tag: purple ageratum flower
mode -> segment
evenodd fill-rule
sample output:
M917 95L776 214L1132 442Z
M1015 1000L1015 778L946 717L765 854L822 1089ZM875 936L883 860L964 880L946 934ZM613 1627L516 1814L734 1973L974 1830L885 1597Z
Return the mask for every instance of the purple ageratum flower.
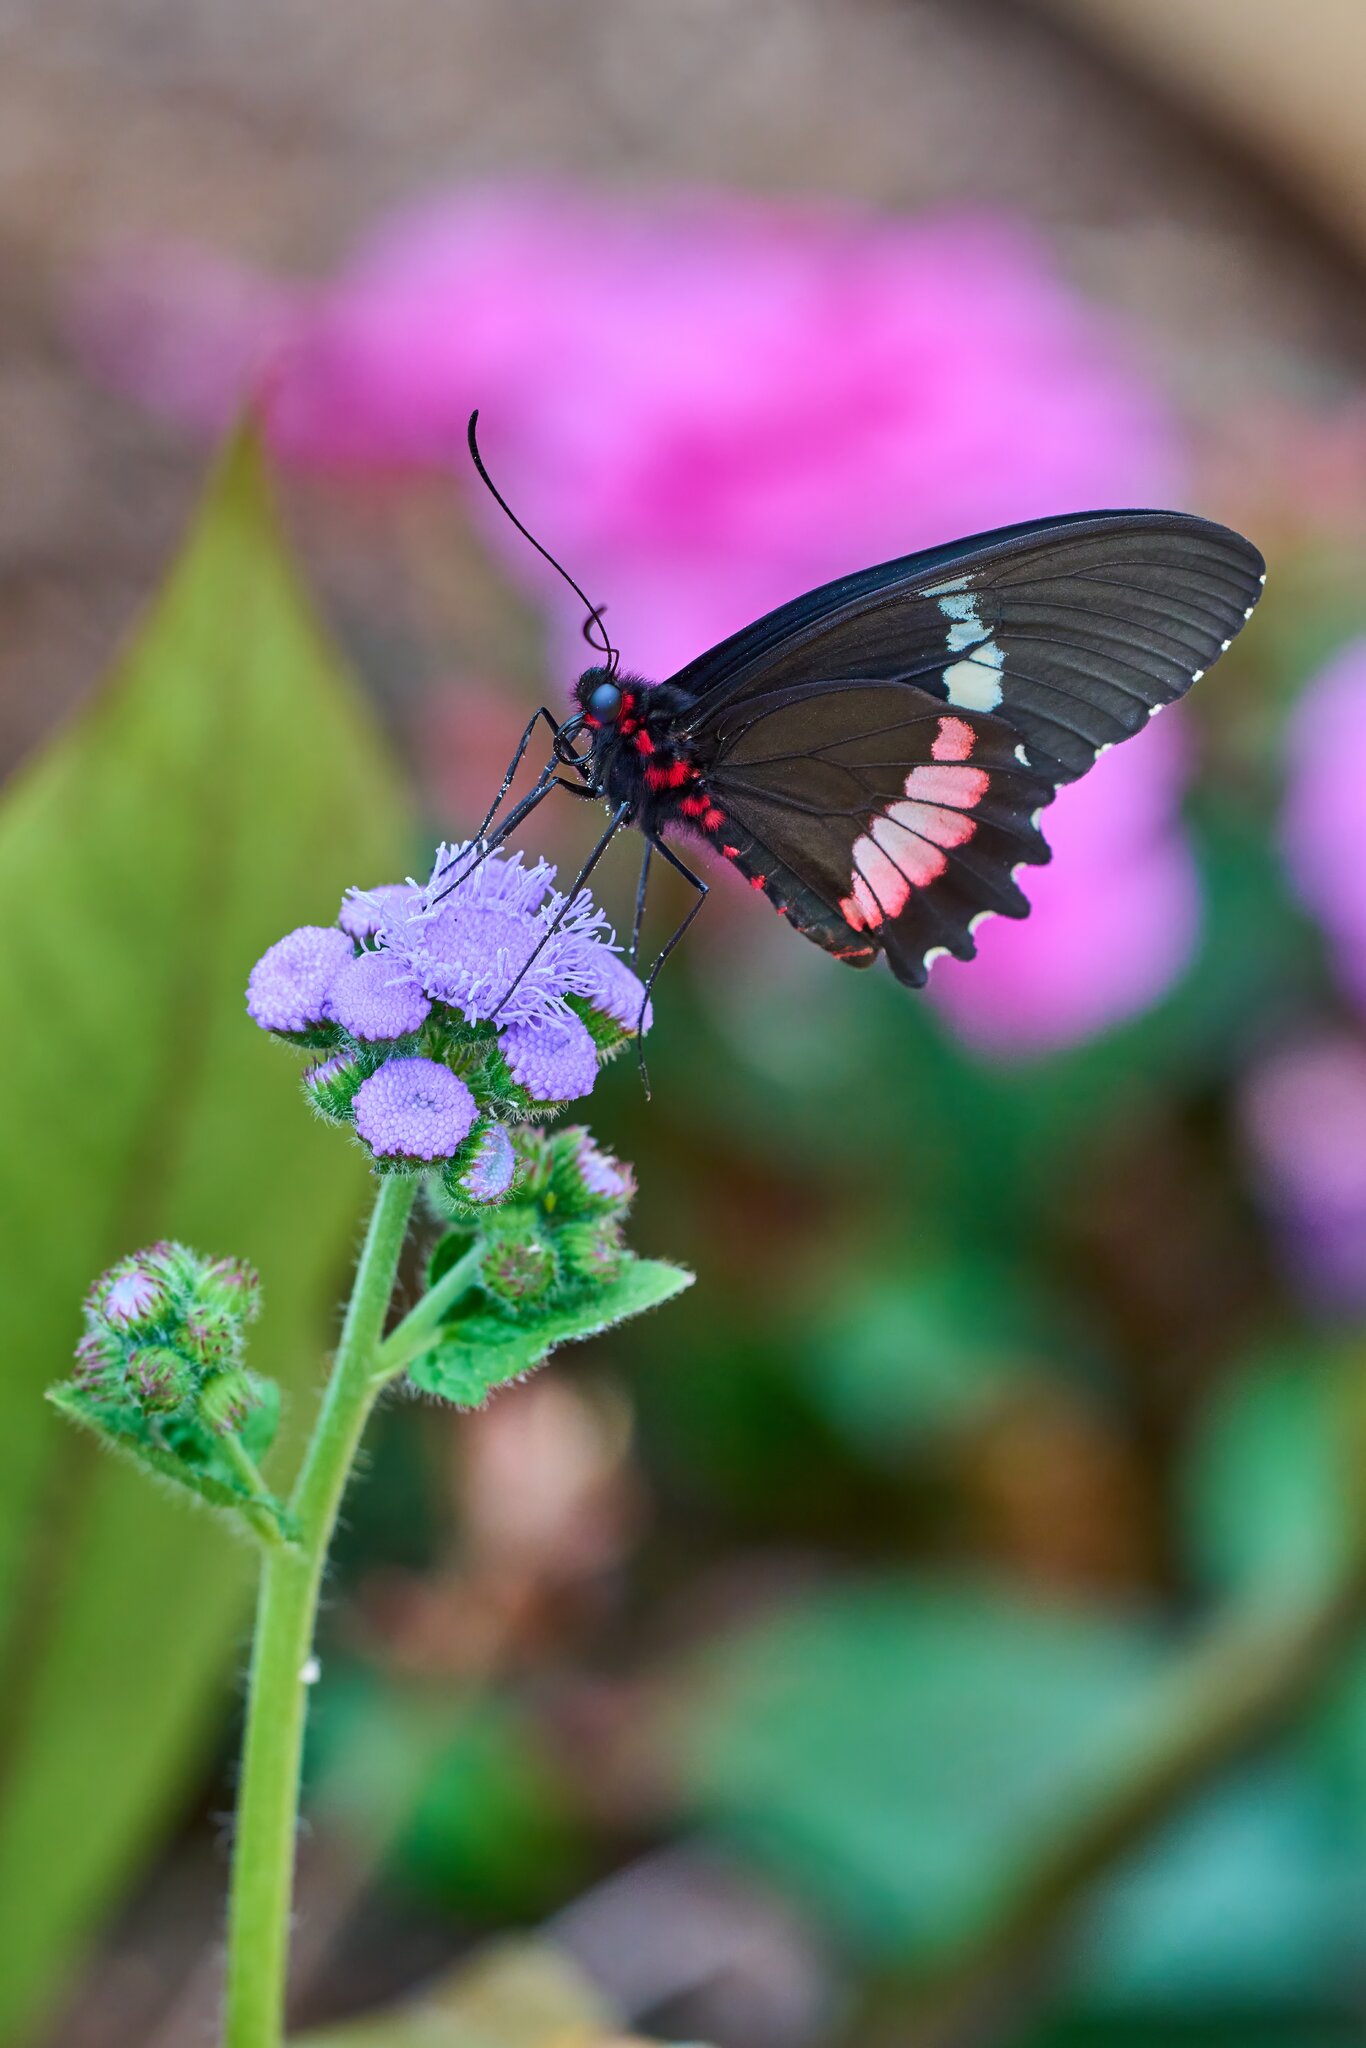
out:
M647 1032L653 1024L653 1004L644 1000L644 986L640 978L619 954L600 949L592 967L596 985L591 998L593 1007L633 1034L638 1028Z
M407 1057L390 1060L360 1086L354 1101L356 1129L377 1157L403 1158L419 1163L452 1157L476 1121L477 1107L472 1093L460 1079L443 1066L425 1058Z
M1178 719L1168 714L1103 760L1081 781L1064 789L1040 820L1054 855L1049 866L1025 870L1019 878L1032 905L1027 921L992 919L977 933L978 958L970 964L943 958L931 970L930 993L961 1035L984 1052L1017 1059L1042 1055L1082 1042L1159 1001L1193 956L1200 923L1200 893L1194 858L1178 819L1185 751Z
M1289 746L1289 781L1280 830L1286 861L1300 896L1330 938L1341 981L1358 1005L1366 1008L1366 806L1362 793L1362 764L1366 757L1366 636L1346 645L1306 689L1297 708Z
M432 1006L415 979L386 950L367 951L346 960L331 978L325 999L326 1014L357 1039L370 1042L398 1039L420 1028Z
M342 930L359 942L373 938L378 931L386 909L400 905L414 893L412 884L385 884L369 890L349 889L344 896L338 920Z
M374 906L377 939L394 976L407 973L414 997L453 1006L472 1024L497 1017L500 1047L514 1076L536 1100L570 1100L591 1092L598 1066L590 1034L566 999L571 993L633 1030L644 1001L644 985L615 951L611 931L586 890L571 902L553 889L555 869L543 861L525 867L521 856L491 855L477 862L471 843L439 847L429 882Z
M353 946L346 934L336 928L305 926L292 932L268 949L252 970L247 989L247 1013L265 1030L300 1033L327 1020L325 999L337 971L353 957Z
M1366 1046L1353 1036L1327 1033L1282 1048L1248 1073L1241 1090L1240 1121L1261 1198L1279 1238L1287 1266L1300 1291L1312 1305L1329 1312L1359 1313L1366 1305Z
M572 1101L591 1092L597 1072L597 1053L590 1033L580 1019L572 1014L546 1020L527 1020L511 1024L500 1033L500 1049L514 1079L538 1102Z
M516 1163L513 1146L505 1127L495 1123L488 1126L479 1138L474 1156L458 1179L459 1188L469 1200L478 1203L499 1202L512 1186Z

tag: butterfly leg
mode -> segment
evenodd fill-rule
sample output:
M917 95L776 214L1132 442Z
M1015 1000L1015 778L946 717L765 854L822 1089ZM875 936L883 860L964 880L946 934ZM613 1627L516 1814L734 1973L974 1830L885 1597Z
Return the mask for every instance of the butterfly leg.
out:
M633 970L638 966L640 941L653 848L651 841L646 839L636 898L631 941L628 958Z
M685 864L664 841L658 838L649 838L647 842L647 864L650 852L656 852L697 891L694 901L655 959L646 979L636 1033L637 1061L647 1101L650 1095L648 1076L643 1051L643 1036L645 1015L657 977L665 962L680 942L701 910L710 892L709 885Z
M629 803L622 803L614 812L607 826L582 866L577 877L566 892L560 909L517 974L504 992L491 1016L496 1018L545 946L559 929L581 889L594 870L628 815L631 807Z

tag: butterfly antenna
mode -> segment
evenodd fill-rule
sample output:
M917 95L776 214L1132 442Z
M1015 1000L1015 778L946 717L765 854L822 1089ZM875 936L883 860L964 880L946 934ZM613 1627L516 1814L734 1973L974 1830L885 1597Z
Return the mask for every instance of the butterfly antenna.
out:
M573 590L585 607L584 637L592 647L606 657L609 675L615 676L619 665L619 652L610 640L602 621L603 607L593 605L582 588L568 571L530 531L513 511L493 481L482 458L477 441L478 408L471 413L467 429L467 438L470 455L481 481L512 524Z

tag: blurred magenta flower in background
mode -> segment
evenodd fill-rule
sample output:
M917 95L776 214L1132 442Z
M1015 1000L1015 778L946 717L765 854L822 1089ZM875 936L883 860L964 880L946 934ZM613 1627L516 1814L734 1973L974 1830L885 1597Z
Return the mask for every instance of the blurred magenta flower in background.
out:
M1240 1118L1262 1201L1279 1236L1288 1268L1308 1301L1322 1309L1350 1314L1366 1309L1366 1044L1344 1032L1322 1032L1276 1051L1247 1074L1241 1091Z
M402 209L372 231L332 281L309 287L267 282L196 253L170 250L117 257L86 278L77 314L87 356L123 389L201 429L221 429L249 394L261 398L279 456L298 465L353 471L437 466L469 479L463 428L478 404L489 465L520 514L600 600L627 666L658 676L814 582L968 532L1049 512L1169 500L1178 464L1164 408L1095 314L1059 280L1036 236L1008 219L963 213L884 219L826 203L767 203L716 194L663 193L638 206L560 185L473 188ZM982 1044L1065 1045L1154 1000L1188 957L1197 921L1195 876L1174 816L1180 768L1172 743L1147 738L1057 805L1058 865L1031 882L1041 908L1026 929L988 928L973 986L945 963L935 979L949 1016ZM578 605L491 506L479 510L508 569L559 622L555 661L566 681L583 663Z
M1366 637L1343 647L1305 691L1297 708L1289 746L1289 780L1282 822L1282 840L1286 861L1302 898L1330 938L1341 983L1359 1005L1366 1005L1366 802L1363 798L1363 763L1366 759Z
M1200 889L1192 850L1180 825L1179 804L1186 777L1185 735L1177 716L1168 715L1100 761L1088 776L1061 791L1042 819L1054 860L1027 878L1032 913L1024 924L993 918L977 932L979 957L969 964L943 958L931 973L930 992L959 1031L982 1050L1027 1057L1058 1050L1094 1035L1159 999L1191 960L1200 927Z

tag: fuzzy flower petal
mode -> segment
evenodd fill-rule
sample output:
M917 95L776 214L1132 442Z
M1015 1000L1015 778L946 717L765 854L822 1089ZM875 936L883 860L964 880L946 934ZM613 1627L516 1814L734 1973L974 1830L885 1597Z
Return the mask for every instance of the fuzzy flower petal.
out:
M334 927L302 926L269 948L252 970L247 989L247 1013L263 1030L302 1031L321 1022L326 1018L325 999L331 983L341 966L352 958L353 946L346 935Z
M333 978L326 999L327 1014L358 1040L382 1041L400 1038L420 1028L432 1007L411 973L384 951L370 951L349 959Z
M358 941L370 939L378 932L387 911L400 909L416 893L410 883L381 885L371 890L349 889L343 899L338 921L342 930Z
M535 1101L566 1101L590 1094L597 1074L596 1050L586 1026L571 1013L557 1019L512 1023L500 1033L500 1047L512 1075Z
M428 998L460 1010L471 1023L497 1016L501 1026L564 1023L573 1015L564 999L571 993L601 1003L608 987L619 1005L623 999L623 975L639 988L614 951L611 931L586 890L571 902L552 888L555 870L543 861L526 868L520 855L477 858L471 844L439 847L429 883L406 900L387 907L378 935L385 952L411 973Z
M516 1165L514 1150L506 1129L500 1124L491 1124L480 1137L474 1158L459 1178L459 1186L469 1200L481 1203L500 1201L512 1184Z
M362 1084L354 1099L355 1127L376 1156L432 1161L452 1156L475 1122L477 1110L474 1098L465 1084L445 1067L420 1057L392 1059Z

